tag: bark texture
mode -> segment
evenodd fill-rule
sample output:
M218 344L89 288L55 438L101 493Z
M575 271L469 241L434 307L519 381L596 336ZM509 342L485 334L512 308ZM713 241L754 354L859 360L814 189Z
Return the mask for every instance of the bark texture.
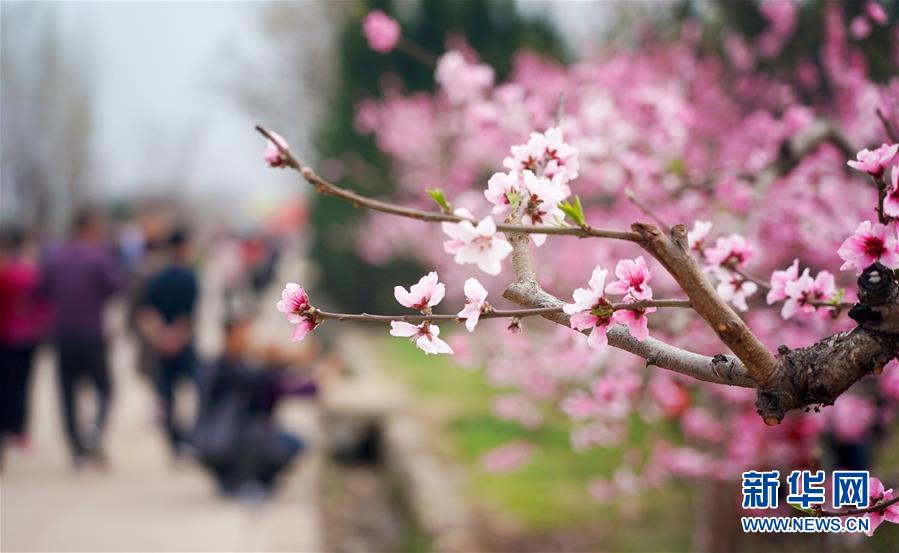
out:
M689 249L685 225L676 225L667 234L655 226L636 222L631 229L641 236L639 244L659 261L677 282L689 298L694 309L717 334L720 339L742 362L748 372L759 385L764 385L777 371L776 359L730 306L720 298Z
M850 311L850 315L859 325L853 330L831 336L809 347L792 350L782 346L777 357L778 371L757 390L757 410L768 425L780 422L787 411L830 405L853 384L868 374L879 374L888 362L899 355L899 286L894 272L877 262L865 270L859 278L859 303Z

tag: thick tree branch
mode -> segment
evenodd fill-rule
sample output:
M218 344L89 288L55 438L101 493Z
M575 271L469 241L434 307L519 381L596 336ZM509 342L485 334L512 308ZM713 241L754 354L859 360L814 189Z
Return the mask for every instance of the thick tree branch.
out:
M721 340L738 357L757 383L763 384L778 370L774 357L730 306L719 297L689 249L686 226L677 225L668 233L664 233L655 226L641 223L632 224L632 230L641 236L639 244L663 265L690 299L695 310L715 331Z
M787 411L819 405L830 405L853 384L868 374L879 374L890 360L899 356L899 285L893 272L877 262L859 276L859 303L848 313L859 325L853 330L831 336L811 346L794 350L781 346L777 360L779 367L775 376L758 389L757 408L763 418L781 420Z
M624 326L615 326L607 330L608 341L611 346L624 350L644 358L648 365L653 365L700 380L713 383L747 387L754 387L755 383L740 361L734 357L721 355L713 357L704 356L681 349L652 338L640 341L631 336ZM533 308L557 308L543 317L563 326L570 327L570 316L561 311L564 302L541 288L531 266L528 237L523 234L509 233L507 237L513 246L512 259L513 268L517 277L517 281L508 286L503 295L507 299L521 306Z

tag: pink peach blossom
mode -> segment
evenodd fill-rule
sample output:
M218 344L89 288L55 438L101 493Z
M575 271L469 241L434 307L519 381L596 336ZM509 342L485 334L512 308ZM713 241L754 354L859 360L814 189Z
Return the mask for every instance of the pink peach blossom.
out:
M539 427L542 423L543 419L543 415L536 405L526 397L520 394L504 394L494 398L491 405L491 411L498 419L506 421L515 422L528 429L534 429Z
M607 285L605 292L611 294L627 294L637 300L644 300L652 298L652 291L648 284L652 279L652 275L643 257L641 256L633 260L622 259L616 264L615 274L618 280Z
M274 132L270 132L271 137L274 139L274 143L270 138L267 142L263 157L264 161L268 163L271 168L278 168L285 167L287 163L287 159L282 154L278 146L286 150L290 148L286 140L281 136Z
M613 312L611 305L604 297L604 290L607 271L596 265L588 283L589 288L577 288L573 293L574 303L564 305L563 311L570 316L570 326L577 330L592 330L586 343L594 348L599 348L604 346L608 343L606 335L607 328L611 324Z
M861 443L867 438L869 429L876 418L876 407L871 399L850 393L844 393L835 402L833 406L826 411L831 430L842 441L852 443Z
M869 530L866 534L871 537L882 522L889 522L895 524L899 524L899 504L894 504L881 511L875 511L866 515L870 522L870 526ZM893 489L886 489L880 480L875 477L870 477L869 482L870 506L893 499L894 495Z
M705 250L706 261L712 269L719 266L733 266L740 269L744 268L749 260L754 256L754 249L749 245L744 237L738 234L731 234L730 236L718 238L714 246Z
M799 259L795 259L792 265L785 270L777 270L773 272L770 281L770 288L765 301L770 305L788 298L785 288L787 283L799 279Z
M892 400L899 400L899 360L893 359L885 366L882 374L878 380L880 390L883 395Z
M818 307L810 303L814 301L830 301L837 292L834 275L827 271L821 271L813 280L810 274L810 270L806 268L802 275L797 279L786 283L785 290L787 298L782 309L782 317L787 320L798 312L814 313Z
M435 79L452 104L462 104L481 97L493 85L494 75L493 69L486 65L469 63L461 52L452 49L438 59L435 75Z
M639 341L645 340L649 335L647 314L655 312L657 310L654 306L643 309L621 309L614 312L612 318L614 323L621 324L627 327L630 334ZM635 300L629 296L624 299L625 303L631 303Z
M845 261L840 270L855 269L859 275L863 270L877 261L891 269L899 268L899 239L896 228L878 223L873 225L870 221L864 221L856 229L854 235L846 239L840 247L838 251L839 256Z
M486 298L488 294L486 289L480 283L476 278L468 278L464 284L464 291L466 298L466 302L464 308L457 314L461 319L465 319L465 325L469 332L473 332L479 320L480 316L487 305Z
M399 321L392 321L391 326L390 335L397 337L408 337L416 346L427 354L454 354L453 349L444 341L439 338L440 329L435 325L426 321L417 326L410 323Z
M580 166L578 156L578 149L564 142L562 130L556 126L546 130L544 134L546 141L546 149L544 155L546 159L543 175L551 179L561 175L561 181L565 184L578 178Z
M887 189L887 193L883 205L885 214L891 217L899 218L899 166L893 166L891 173L891 178L890 185Z
M475 264L486 273L492 275L497 275L501 269L501 262L512 252L512 246L496 233L496 225L491 217L487 216L479 222L476 226L467 220L456 223L446 222L442 223L442 230L452 239L444 242L444 251L455 255L455 262L461 265L466 264ZM458 209L455 214L465 217L471 217L471 213L463 209Z
M748 306L745 300L754 294L759 289L757 284L738 275L727 271L722 270L717 272L719 282L716 289L718 294L722 299L731 303L740 311L748 311Z
M533 453L533 446L525 441L515 441L509 442L486 453L482 459L483 466L488 472L495 473L505 473L518 469L529 461Z
M857 159L848 161L846 164L855 169L869 174L876 177L881 176L899 150L899 144L890 145L885 143L882 146L874 150L863 149L857 153Z
M851 20L850 27L850 31L853 37L857 40L863 40L869 36L872 29L870 20L866 17L862 15L858 15Z
M287 321L296 325L292 337L292 341L300 341L319 324L313 313L308 312L312 309L308 296L303 287L295 283L287 283L283 291L281 300L277 302L276 309L281 312L286 314Z
M488 181L488 187L484 192L485 197L490 203L494 204L493 211L494 214L501 214L509 211L514 197L520 199L521 195L520 174L516 171L511 171L507 173L497 172Z
M697 220L694 223L693 229L688 232L688 239L689 247L694 251L701 251L703 248L705 239L708 235L713 225L710 221Z
M380 10L375 10L368 13L364 19L362 25L363 33L371 49L381 53L388 53L394 49L399 40L401 32L400 26L397 21L390 17Z
M687 436L714 443L722 441L725 437L725 430L718 417L717 417L706 409L699 407L690 407L684 413L680 421L681 427Z
M395 286L394 291L395 298L403 306L423 311L429 311L430 308L440 303L445 294L445 285L439 282L437 273L432 271L420 279L418 283L413 285L407 290L401 286Z
M565 199L566 195L565 190L546 177L537 177L530 171L523 171L523 177L528 196L523 202L525 211L521 221L526 225L552 225L557 224L564 219L564 214L559 207L559 203ZM546 234L530 234L531 238L538 247L545 243Z
M506 168L516 171L531 171L537 175L553 179L565 190L566 195L571 194L567 184L578 177L579 171L578 150L564 141L562 131L557 127L553 127L542 133L531 133L527 143L511 147L511 156L504 159L503 164Z
M887 13L877 0L869 0L865 6L865 12L870 19L880 25L885 25L888 21Z

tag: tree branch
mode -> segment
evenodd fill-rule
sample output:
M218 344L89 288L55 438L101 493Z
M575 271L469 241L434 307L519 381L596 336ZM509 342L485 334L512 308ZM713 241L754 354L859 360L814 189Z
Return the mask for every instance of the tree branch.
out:
M521 225L519 213L510 223L497 224L497 229L505 232L513 248L511 260L517 279L504 292L504 297L528 309L546 310L534 313L568 327L570 320L561 310L562 301L541 289L531 264L528 234L547 234L620 239L636 243L660 262L688 296L690 305L715 331L737 358L720 355L711 358L684 351L653 339L637 341L622 327L612 327L607 334L611 345L643 357L647 362L703 381L757 388L757 410L767 424L778 424L788 411L816 405L828 405L865 374L878 373L893 357L899 357L899 290L894 273L879 264L868 267L859 279L859 302L848 314L859 323L853 331L832 336L806 348L794 350L781 346L776 357L767 349L729 305L719 297L689 249L686 228L679 224L666 233L646 223L634 223L629 231L596 229L586 225L577 228ZM286 165L296 170L320 193L340 198L356 206L428 222L476 222L455 215L409 208L368 198L328 182L300 163L264 128L257 126L257 130L277 146ZM822 135L838 143L840 135L832 128Z
M847 137L843 133L833 122L825 119L817 119L804 130L782 143L779 156L758 173L740 175L740 177L758 183L763 189L778 178L789 173L798 166L802 159L816 150L823 144L830 143L836 147L847 158L853 158L857 150L853 148Z
M668 233L663 233L655 226L636 222L631 229L641 235L640 245L663 265L690 299L696 312L713 328L721 340L738 357L757 383L762 385L777 371L777 365L774 357L730 306L719 297L689 249L685 225L677 225Z
M884 127L886 133L891 142L895 143L899 142L899 132L897 132L894 126L888 119L884 114L880 108L876 108L875 112Z
M766 292L771 289L770 283L761 278L751 274L733 265L728 265L725 268L743 278L756 284L761 289ZM840 302L834 303L826 301L816 300L807 300L807 304L817 307L828 307L836 310L849 309L856 304L848 302Z
M622 326L615 326L608 329L607 336L610 345L644 358L648 365L653 365L706 382L745 387L755 387L755 383L738 359L723 355L708 357L681 349L650 337L642 341L637 340ZM542 316L546 319L566 327L570 327L570 316L561 311L564 302L541 288L530 267L530 258L527 237L510 235L509 240L513 245L513 264L518 280L507 287L503 295L507 299L519 305L535 308L555 307L557 309Z
M311 168L300 163L287 148L282 147L264 127L257 125L256 130L276 145L287 165L301 174L305 180L320 193L342 199L355 206L427 222L460 222L468 220L475 225L478 221L446 213L410 208L366 197L355 192L338 186L317 175ZM544 225L529 225L497 223L496 227L498 231L531 234L561 235L581 237L596 237L616 239L628 241L637 241L639 237L632 232L592 228L588 226L582 227L568 227Z
M436 322L441 321L460 322L464 321L458 315L448 314L422 314L418 315L402 314L391 315L360 313L362 314L352 314L328 312L315 308L313 315L318 319L327 320L377 322L403 321L408 322ZM490 308L480 314L480 319L509 318L515 317L520 318L535 316L547 316L561 313L563 307L557 306L505 310ZM691 308L689 300L671 299L659 299L657 300L644 300L631 303L620 303L612 304L611 309L615 311L624 310L639 310L653 307L658 308Z
M813 345L793 350L781 345L778 352L778 370L772 379L758 388L757 408L762 417L781 420L787 411L818 405L830 405L853 384L868 374L879 374L889 361L899 356L899 289L894 272L878 263L866 269L859 278L859 303L850 310L849 316L859 324L853 330L828 337Z
M825 517L838 517L858 515L883 511L887 508L898 503L899 503L899 496L886 500L887 501L882 500L875 504L866 508L860 508L843 511L830 511L822 509L817 509L817 515Z

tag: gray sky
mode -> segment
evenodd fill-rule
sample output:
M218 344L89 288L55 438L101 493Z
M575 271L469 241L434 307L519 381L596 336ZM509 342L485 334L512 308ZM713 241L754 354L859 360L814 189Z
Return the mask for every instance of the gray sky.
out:
M257 213L294 191L298 185L295 176L266 168L260 157L264 143L251 128L256 121L240 106L227 79L238 77L243 63L278 68L266 54L260 33L259 14L264 5L256 2L75 2L44 5L58 21L63 45L79 43L91 59L97 121L94 148L103 195L125 197L140 193L151 182L156 193L168 192L160 183L169 183L176 193L197 197L217 195L240 200L239 208ZM582 45L591 41L603 25L604 7L592 4L566 2L550 6L522 3L525 12L537 17L548 16L566 28L566 35ZM275 127L293 143L309 139L302 129L279 129L276 122L263 122Z
M257 15L260 5L248 2L224 3L203 3L87 2L56 5L64 40L87 41L94 72L97 115L96 152L100 160L108 194L129 196L147 181L169 182L191 195L220 192L231 197L239 194L252 205L264 200L270 202L287 192L294 179L266 168L261 159L263 140L251 129L255 122L238 104L227 83L226 75L232 75L239 65L233 54L240 54L240 60L262 57Z

